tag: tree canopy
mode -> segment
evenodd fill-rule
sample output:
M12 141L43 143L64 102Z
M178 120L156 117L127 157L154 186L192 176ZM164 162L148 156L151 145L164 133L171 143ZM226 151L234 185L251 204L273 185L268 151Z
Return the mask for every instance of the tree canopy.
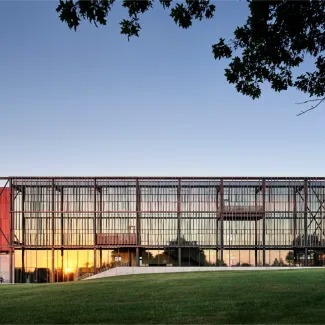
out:
M254 99L261 97L261 85L266 81L274 91L279 92L292 88L299 90L313 99L303 103L312 102L313 106L306 111L313 109L325 100L325 57L323 53L325 48L325 1L291 1L287 0L269 1L247 0L249 8L249 14L245 24L236 28L232 39L220 38L212 47L212 52L216 60L229 59L229 64L225 71L225 76L228 82L235 85L237 91ZM68 25L70 29L77 29L82 20L86 20L96 25L106 25L108 15L117 0L90 0L86 1L66 0L60 0L57 11L61 20ZM183 1L159 0L155 2L165 8L173 20L179 27L186 29L192 25L193 21L213 18L217 7L209 0L187 0ZM138 36L141 30L140 15L152 9L154 4L154 0L123 0L121 5L127 9L128 17L120 22L121 32L129 38L133 36ZM302 72L297 68L310 58L314 64L312 71Z

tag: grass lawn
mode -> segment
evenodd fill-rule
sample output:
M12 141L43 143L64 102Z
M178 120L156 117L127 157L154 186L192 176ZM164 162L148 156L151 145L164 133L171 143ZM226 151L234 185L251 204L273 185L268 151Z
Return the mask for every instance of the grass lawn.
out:
M0 285L0 323L13 324L99 324L146 324L150 323L179 324L224 324L253 323L258 324L271 323L275 324L324 323L325 291L325 270L300 270L291 271L227 272L211 272L143 275L116 277L105 279L58 284L34 285Z

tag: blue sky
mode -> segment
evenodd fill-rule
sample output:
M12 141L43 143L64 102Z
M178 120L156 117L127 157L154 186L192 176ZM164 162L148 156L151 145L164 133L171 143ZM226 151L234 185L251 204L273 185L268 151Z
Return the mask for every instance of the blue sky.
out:
M99 28L84 22L77 32L72 31L57 18L55 1L0 1L0 32L1 40L0 63L0 134L1 142L0 176L86 175L193 176L323 176L325 154L323 148L325 107L298 118L296 114L301 108L294 103L307 99L305 95L294 91L279 94L272 91L265 85L262 98L254 101L237 93L234 87L226 82L223 72L227 62L214 61L210 46L221 36L230 36L234 28L245 21L247 14L246 4L232 1L216 3L216 16L214 20L197 23L189 30L180 30L159 6L143 16L141 37L129 40L119 33L119 22L126 14L119 2L110 15L108 26Z

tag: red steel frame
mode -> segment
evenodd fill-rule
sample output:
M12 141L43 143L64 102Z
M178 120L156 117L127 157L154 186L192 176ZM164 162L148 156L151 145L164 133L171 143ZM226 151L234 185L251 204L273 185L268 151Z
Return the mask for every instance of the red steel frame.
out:
M50 210L43 210L38 212L51 214L52 232L52 244L46 248L51 248L52 252L52 271L54 268L54 250L58 248L62 249L69 249L69 246L64 246L63 242L59 245L54 245L55 215L59 214L68 213L63 208L63 198L61 201L61 206L59 210L55 210L54 202L54 198L56 187L56 181L63 182L67 182L76 181L78 187L78 181L93 181L94 195L94 210L86 213L93 213L94 220L93 224L94 236L94 245L82 246L73 248L81 249L91 247L94 251L94 266L96 266L96 250L101 248L97 245L98 236L97 231L97 219L104 213L136 213L136 254L137 266L139 262L139 250L141 247L141 224L140 220L142 215L154 213L159 213L159 211L141 211L141 189L139 181L177 181L177 211L178 254L179 266L181 263L181 252L182 248L180 243L181 233L181 224L182 214L187 213L196 213L196 211L182 211L181 204L181 197L182 181L216 181L219 183L218 188L219 198L216 196L216 211L207 211L204 213L212 213L219 212L216 218L217 234L216 250L220 252L220 259L223 260L224 244L224 223L226 216L224 193L225 182L238 181L260 181L261 185L257 192L260 191L262 196L262 206L258 208L261 212L262 224L262 245L258 249L262 249L263 259L263 265L265 265L266 237L266 222L265 215L267 182L280 181L295 181L303 183L302 187L295 187L293 184L294 211L297 209L296 195L298 192L304 203L304 237L308 238L308 230L310 225L313 221L308 225L308 217L312 212L309 207L309 181L325 181L325 177L132 177L123 176L121 177L98 177L82 176L74 177L42 176L40 177L0 177L0 181L7 181L6 185L0 189L0 252L7 251L10 255L10 282L13 282L12 273L14 266L13 256L14 250L17 246L23 250L27 248L25 245L25 234L23 230L23 245L17 245L14 238L15 234L14 213L21 213L24 227L24 215L35 211L25 210L22 203L22 210L14 211L15 189L12 183L22 181L50 181L52 189L52 205ZM101 188L97 182L102 180L110 181L127 180L132 180L136 182L136 210L111 211L103 209ZM308 265L307 254L308 248L306 243L304 248L305 252L305 265ZM294 232L297 233L296 212L294 212ZM170 211L165 210L160 213L175 213L174 209ZM85 211L69 211L69 213L85 213ZM29 245L28 249L38 248L36 246ZM322 210L323 203L319 198L319 201ZM34 186L42 187L46 185L39 184ZM255 253L257 251L257 240L256 241ZM99 201L97 202L97 194L99 194ZM90 187L86 185L79 184L81 186ZM300 193L303 189L303 197ZM315 218L318 227L320 227ZM220 230L220 236L217 235Z

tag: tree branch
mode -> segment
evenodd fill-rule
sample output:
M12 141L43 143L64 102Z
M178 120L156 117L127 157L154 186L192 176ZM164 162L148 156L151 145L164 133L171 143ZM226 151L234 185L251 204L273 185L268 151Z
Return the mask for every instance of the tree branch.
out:
M305 104L310 102L314 102L318 101L318 103L317 104L310 107L309 109L302 111L298 114L295 116L300 116L312 110L316 109L319 105L325 101L325 97L322 98L309 100L303 102L297 103L295 104Z
M317 99L313 99L302 102L296 103L297 104L305 104L310 102L321 101L325 98L319 98Z

